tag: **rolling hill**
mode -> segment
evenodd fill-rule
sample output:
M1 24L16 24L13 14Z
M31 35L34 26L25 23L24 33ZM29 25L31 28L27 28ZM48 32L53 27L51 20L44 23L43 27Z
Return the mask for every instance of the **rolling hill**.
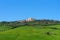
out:
M0 22L0 40L60 40L59 36L60 38L60 21L54 20L45 20L47 19L42 20L38 20L31 18L30 18L26 20L15 21L11 22L13 21L9 22L4 21Z
M1 32L0 33L0 40L60 40L60 25L53 25L49 26L41 26L43 27L39 26L40 27L34 26L36 27L30 26L26 26L20 27L13 29Z

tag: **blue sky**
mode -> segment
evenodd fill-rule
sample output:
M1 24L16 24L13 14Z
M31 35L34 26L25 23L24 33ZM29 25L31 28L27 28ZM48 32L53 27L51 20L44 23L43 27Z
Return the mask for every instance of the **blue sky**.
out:
M60 0L0 0L0 21L8 21L21 20L31 17L38 19L49 19L60 20Z

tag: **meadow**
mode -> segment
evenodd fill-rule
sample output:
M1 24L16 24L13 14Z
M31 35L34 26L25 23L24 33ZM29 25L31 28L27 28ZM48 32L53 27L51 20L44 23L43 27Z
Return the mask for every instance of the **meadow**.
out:
M0 30L0 40L60 40L60 25L53 25L45 26L35 25L34 27L32 26L24 26L13 29L8 30L4 31L1 32ZM1 29L1 28L0 27L0 29ZM5 28L4 27L4 29L5 29ZM8 29L9 29L9 28L8 27Z

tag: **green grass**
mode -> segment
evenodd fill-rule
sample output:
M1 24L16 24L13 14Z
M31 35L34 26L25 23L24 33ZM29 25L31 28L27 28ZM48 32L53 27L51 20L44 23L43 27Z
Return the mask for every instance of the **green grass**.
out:
M12 28L13 27L7 26L6 26L2 25L4 26L0 26L0 32L8 30Z
M1 32L0 33L0 40L60 40L60 25L53 25L51 26L41 26L37 27L37 26L34 27L30 26L26 26L13 29ZM59 29L51 29L51 27L57 27ZM47 32L51 32L51 35L47 35Z

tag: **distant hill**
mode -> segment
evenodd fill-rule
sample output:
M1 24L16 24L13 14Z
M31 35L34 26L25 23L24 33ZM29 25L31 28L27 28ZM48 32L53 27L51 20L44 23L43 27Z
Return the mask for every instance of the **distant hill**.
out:
M29 25L29 26L34 25L39 25L43 26L52 25L60 24L60 21L56 20L48 20L44 19L42 20L38 20L34 18L29 18L25 20L14 21L8 22L4 21L0 22L0 26L10 26L13 30L13 28L17 28L17 27Z

